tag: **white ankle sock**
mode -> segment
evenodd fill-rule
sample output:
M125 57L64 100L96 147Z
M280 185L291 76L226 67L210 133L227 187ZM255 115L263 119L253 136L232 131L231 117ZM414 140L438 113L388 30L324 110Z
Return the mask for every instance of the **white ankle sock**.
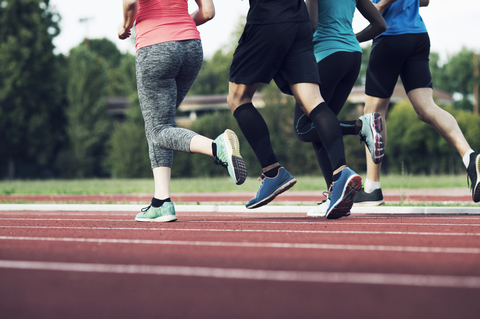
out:
M366 193L370 193L377 189L380 189L380 182L374 182L368 179L367 178L364 185L364 189Z
M470 150L467 151L464 155L462 159L464 164L466 168L468 168L470 161L470 154L474 152L471 148Z

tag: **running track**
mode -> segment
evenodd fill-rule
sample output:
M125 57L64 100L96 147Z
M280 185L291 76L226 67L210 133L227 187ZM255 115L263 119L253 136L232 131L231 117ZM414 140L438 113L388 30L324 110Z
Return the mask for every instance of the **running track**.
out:
M173 223L140 223L133 221L134 212L110 212L0 211L0 318L176 318L480 318L480 216L353 215L349 217L331 221L324 218L308 218L298 213L195 213L177 212L178 221Z

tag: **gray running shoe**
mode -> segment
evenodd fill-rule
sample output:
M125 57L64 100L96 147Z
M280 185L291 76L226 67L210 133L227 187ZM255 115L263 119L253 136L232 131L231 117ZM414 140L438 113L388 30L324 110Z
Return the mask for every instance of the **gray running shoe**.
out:
M362 187L358 193L356 195L354 199L354 206L377 206L385 204L385 202L383 198L382 190L381 189L377 189L370 193L366 193L363 187Z
M240 154L240 147L238 138L235 133L231 130L227 129L220 135L214 141L217 146L217 155L215 158L215 163L221 165L227 169L231 177L236 184L239 185L243 184L246 179L247 175L247 168L244 160Z
M371 154L372 159L375 164L378 164L382 162L384 155L384 144L383 139L381 134L383 127L381 117L379 113L375 112L373 113L368 113L364 115L359 118L362 122L362 128L358 135L360 136L360 140L364 142L369 150Z
M473 152L475 153L470 154L470 161L469 165L467 169L467 174L471 181L471 184L472 198L474 202L480 202L480 153L476 152Z

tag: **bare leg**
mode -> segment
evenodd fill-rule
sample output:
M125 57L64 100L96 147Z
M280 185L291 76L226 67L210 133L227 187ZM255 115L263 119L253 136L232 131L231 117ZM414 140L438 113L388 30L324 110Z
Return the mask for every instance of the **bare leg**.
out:
M435 104L432 95L432 88L419 88L409 92L408 96L416 112L419 119L430 125L451 145L455 148L462 157L470 149L469 145L459 127L456 120L452 115Z
M158 199L166 199L170 197L170 184L171 172L171 168L167 167L157 167L153 169L154 181L155 190L154 197Z
M290 86L293 94L296 100L306 115L308 116L313 109L318 105L324 101L323 97L321 96L318 84L314 83L299 83Z
M200 135L196 135L191 139L190 146L190 151L193 153L197 153L207 155L213 157L212 148L212 146L213 140L204 136Z

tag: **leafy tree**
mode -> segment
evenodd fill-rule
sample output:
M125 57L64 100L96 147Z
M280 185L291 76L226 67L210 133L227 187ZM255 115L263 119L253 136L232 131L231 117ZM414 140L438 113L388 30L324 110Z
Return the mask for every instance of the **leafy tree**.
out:
M199 73L191 89L188 94L191 95L203 95L226 94L228 93L229 71L233 55L233 51L225 53L221 50L216 51L210 60L205 60Z
M358 78L357 79L355 83L355 86L362 86L365 84L366 72L370 55L371 45L369 45L365 47L360 48L362 49L362 62L361 67Z
M113 178L129 178L152 177L152 172L148 154L148 145L146 139L143 119L139 103L137 94L132 94L131 101L126 112L126 120L122 123L116 123L108 145L108 153L105 164L106 169Z
M66 110L67 124L66 130L69 140L69 149L60 156L58 164L63 176L82 178L101 174L99 164L104 152L104 147L110 131L111 121L107 116L106 109L107 67L104 60L83 45L80 45L70 51L69 62L69 76L67 86L67 92L68 106Z
M38 171L49 164L53 159L55 150L60 142L62 129L61 122L63 118L61 108L64 87L59 76L59 60L53 54L54 47L52 43L53 38L59 34L59 15L50 9L48 0L17 0L15 1L0 1L0 167L8 167L5 175L9 178L39 176Z
M106 38L100 39L89 39L87 47L88 47L94 52L105 59L105 60L111 68L116 68L120 65L122 58L122 54L115 44L111 41Z
M438 81L434 82L440 87L448 91L460 93L463 99L455 103L455 108L472 110L473 105L471 100L473 91L473 51L464 47L460 52L450 57L443 67L443 72Z

